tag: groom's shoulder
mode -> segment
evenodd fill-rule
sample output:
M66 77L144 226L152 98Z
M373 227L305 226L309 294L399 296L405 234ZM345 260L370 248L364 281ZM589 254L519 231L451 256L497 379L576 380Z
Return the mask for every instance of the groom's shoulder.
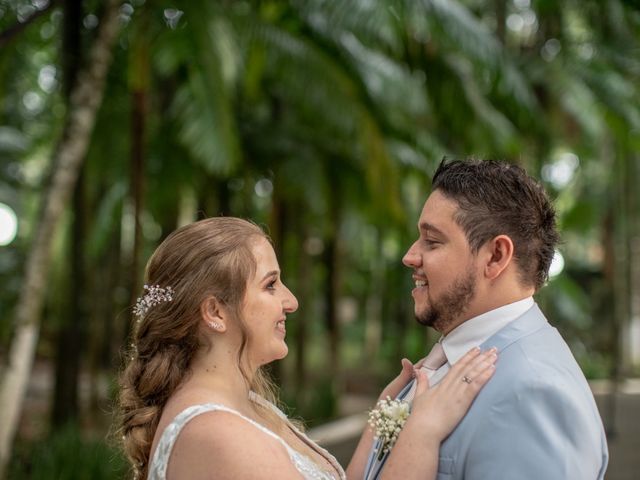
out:
M548 326L534 334L523 337L509 345L499 352L496 373L490 383L494 383L502 390L506 389L515 392L527 391L533 389L538 391L555 392L562 396L574 389L581 391L588 387L585 378L568 345L562 338L555 328Z

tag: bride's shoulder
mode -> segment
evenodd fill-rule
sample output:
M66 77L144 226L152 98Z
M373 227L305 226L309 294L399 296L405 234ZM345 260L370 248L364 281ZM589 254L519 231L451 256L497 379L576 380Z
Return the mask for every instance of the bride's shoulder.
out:
M276 478L299 478L299 475L293 466L287 451L276 437L247 418L229 409L217 407L202 412L190 420L184 427L174 446L170 465L172 478L183 478L182 472L192 478L197 478L196 471L203 471L203 477L212 471L225 472L225 478L252 478L272 473ZM263 430L262 434L257 430Z

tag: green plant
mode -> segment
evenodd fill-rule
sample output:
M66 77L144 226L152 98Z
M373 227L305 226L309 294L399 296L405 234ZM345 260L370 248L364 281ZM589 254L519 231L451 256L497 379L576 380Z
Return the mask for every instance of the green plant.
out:
M104 438L90 439L81 434L77 425L70 424L64 428L53 433L49 438L34 442L26 442L18 444L10 466L8 478L16 480L26 479L37 480L82 480L86 479L99 480L121 479L125 477L127 470L127 463L122 453L108 443Z

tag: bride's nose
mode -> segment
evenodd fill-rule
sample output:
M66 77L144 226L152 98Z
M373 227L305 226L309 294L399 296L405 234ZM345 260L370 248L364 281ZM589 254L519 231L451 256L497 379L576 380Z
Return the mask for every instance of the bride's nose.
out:
M293 293L285 286L286 290L286 294L283 303L284 311L287 313L291 313L295 312L298 308L298 303L297 299Z

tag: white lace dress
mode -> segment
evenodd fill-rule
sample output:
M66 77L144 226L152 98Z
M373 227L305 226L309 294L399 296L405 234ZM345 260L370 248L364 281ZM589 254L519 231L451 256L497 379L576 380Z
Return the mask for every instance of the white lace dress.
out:
M211 403L190 406L178 414L163 432L153 456L149 469L148 480L165 480L167 468L172 449L178 436L183 428L190 420L203 413L214 411L222 411L234 414L244 419L261 431L277 440L287 451L292 463L304 479L311 480L346 480L346 476L342 468L333 456L314 442L288 422L291 429L298 437L321 455L333 466L340 476L338 477L333 473L323 469L310 458L293 449L280 437L262 425L234 410L221 404ZM286 420L286 416L276 407L270 403L267 405L279 415ZM255 400L261 403L267 401L260 398Z

